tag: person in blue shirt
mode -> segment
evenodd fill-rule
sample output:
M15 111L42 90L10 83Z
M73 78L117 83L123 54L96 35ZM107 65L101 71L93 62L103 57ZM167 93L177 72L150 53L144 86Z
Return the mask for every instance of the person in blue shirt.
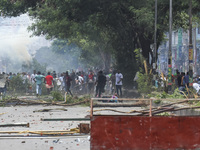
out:
M36 85L36 93L37 97L39 94L41 97L42 91L42 87L43 79L45 78L42 74L41 76L41 72L39 70L37 74L37 76L36 74L34 81L35 79Z

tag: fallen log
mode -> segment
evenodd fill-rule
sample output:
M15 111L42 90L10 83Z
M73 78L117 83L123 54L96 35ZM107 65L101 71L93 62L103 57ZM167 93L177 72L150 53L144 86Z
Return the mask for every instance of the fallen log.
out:
M193 107L189 106L189 107L175 108L170 108L172 109L169 108L164 110L158 111L156 111L152 112L153 115L165 112L172 111L178 111L186 109L196 109L200 108L200 106L195 106ZM149 115L147 114L145 114L145 115ZM144 114L143 114L143 115L144 115Z
M69 111L67 109L63 108L56 108L54 109L44 109L32 111L35 113L36 112L47 112L56 110Z
M29 127L31 125L28 123L13 123L11 124L0 124L0 127L6 127L19 126L24 126Z
M91 99L86 99L86 100L74 103L68 104L64 104L56 103L52 103L52 105L63 106L71 106L83 104L91 101L89 100Z
M128 112L125 112L125 111L114 110L114 109L100 109L100 110L93 110L93 112L98 112L98 111L113 111L113 112L118 112L118 113L126 113L126 114L131 114L131 113L142 113L138 115L142 115L142 114L149 114L149 111L143 111L143 110L132 110ZM163 109L166 110L166 109L172 109L167 107L167 108L163 108L159 110L159 111L162 111ZM158 110L157 111L158 111Z
M152 113L159 110L165 109L166 110L165 108L172 105L183 103L188 102L188 100L184 100L182 101L176 102L168 104L162 105L158 107L152 107ZM148 115L150 110L148 109L144 109L146 110L140 110L142 111L140 115L139 113L139 116L144 115ZM167 99L166 98L166 100L167 100Z
M168 104L162 105L159 107L165 107L177 104L188 102L188 100L184 100L182 101L176 102Z
M159 114L164 112L173 111L174 110L173 106L172 108L168 108L161 110L153 112L152 111L152 115Z
M128 114L133 113L143 113L143 111L133 110L132 110L128 112L122 111L111 109L102 109L98 110L93 110L93 112L104 111L111 111L120 113L124 113Z
M177 111L185 109L196 109L200 108L200 106L191 106L193 107L187 106L189 107L183 107L174 109L173 111Z
M16 102L15 106L16 105L22 105L22 103L28 105L42 105L40 104L45 105L50 105L65 106L72 106L81 104L86 103L90 101L91 100L87 99L83 101L78 102L69 104L66 104L62 102L50 102L35 100L29 100L15 99L11 99L6 101L3 103L5 105L10 102Z
M98 103L92 105L95 107L140 107L148 105L142 102L138 102L136 103L131 103L133 104L127 103Z

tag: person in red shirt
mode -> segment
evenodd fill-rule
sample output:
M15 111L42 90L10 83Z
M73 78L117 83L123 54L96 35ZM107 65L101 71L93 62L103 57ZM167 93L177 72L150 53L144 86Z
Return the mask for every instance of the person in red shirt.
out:
M50 91L51 93L53 86L54 88L53 84L52 80L53 82L53 76L50 75L50 72L48 72L48 74L45 78L46 86L48 94L50 94Z
M88 76L88 90L89 94L93 94L92 93L94 86L94 75L92 71L90 71L90 74Z

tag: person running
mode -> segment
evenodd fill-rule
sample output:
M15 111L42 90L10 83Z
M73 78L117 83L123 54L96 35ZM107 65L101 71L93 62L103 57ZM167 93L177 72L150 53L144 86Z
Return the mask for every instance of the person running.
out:
M41 72L39 70L37 74L34 79L34 80L36 83L36 96L40 95L41 97L42 91L42 84L44 78L45 78L42 74L41 76Z
M54 86L52 80L53 82L53 76L50 75L50 72L48 72L48 74L45 78L46 86L48 94L51 94L49 93L53 90L52 89Z
M65 92L70 93L71 96L73 97L73 96L70 90L71 82L72 80L68 73L68 71L66 71L66 73L64 77L65 85Z
M61 73L61 77L60 75L59 80L61 83L60 90L63 91L65 86L64 79L64 73Z

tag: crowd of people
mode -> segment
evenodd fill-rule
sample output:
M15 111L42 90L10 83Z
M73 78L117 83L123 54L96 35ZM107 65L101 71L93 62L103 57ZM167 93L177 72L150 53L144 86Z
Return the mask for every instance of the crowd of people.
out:
M9 74L4 73L0 74L0 92L5 96L8 86L15 76L17 76L22 80L22 84L29 84L29 86L23 86L29 89L24 90L29 93L34 93L38 96L42 95L42 88L45 87L48 95L53 91L59 91L63 93L67 92L66 93L72 96L75 95L89 94L93 97L102 97L102 92L105 95L111 95L116 98L122 97L123 74L119 70L115 71L111 70L106 73L101 70L76 71L68 71L60 73L56 73L56 71L50 72L46 74L42 73L39 71L34 70L32 74L24 72L15 74L10 72ZM186 73L177 71L176 74L172 75L172 81L180 91L186 91L186 88L190 87L189 82L189 72ZM197 76L193 81L193 87L198 94L200 91L200 77ZM137 80L136 78L133 80Z
M48 72L45 76L45 74L38 71L34 70L32 74L24 72L20 74L14 74L10 72L9 74L3 73L1 74L0 79L0 92L5 94L9 85L9 82L12 81L13 77L18 76L22 79L23 83L21 84L26 84L28 83L30 85L28 90L25 90L32 93L36 93L36 97L42 95L42 88L44 83L47 90L47 93L50 94L52 90L57 90L61 92L65 92L70 95L73 96L73 94L89 94L96 97L102 97L102 93L105 93L111 95L115 95L115 97L122 97L122 84L123 76L121 72L119 70L117 71L110 70L108 73L104 73L102 70L96 71L98 70L78 71L74 71L72 70L71 72L67 71L62 73L56 73L56 71L50 72Z
M175 74L172 75L172 83L174 83L175 87L176 88L177 88L181 91L187 91L187 88L194 88L199 95L200 93L199 94L200 89L200 77L198 76L194 77L191 79L190 80L189 73L190 72L184 73L186 72L180 72L177 70ZM161 86L165 87L164 86L162 81L164 80L167 81L167 78L163 77L165 78L160 78L161 80ZM160 87L158 85L158 82L156 82L155 85L156 87ZM189 83L191 82L192 84ZM190 81L191 80L193 81Z

